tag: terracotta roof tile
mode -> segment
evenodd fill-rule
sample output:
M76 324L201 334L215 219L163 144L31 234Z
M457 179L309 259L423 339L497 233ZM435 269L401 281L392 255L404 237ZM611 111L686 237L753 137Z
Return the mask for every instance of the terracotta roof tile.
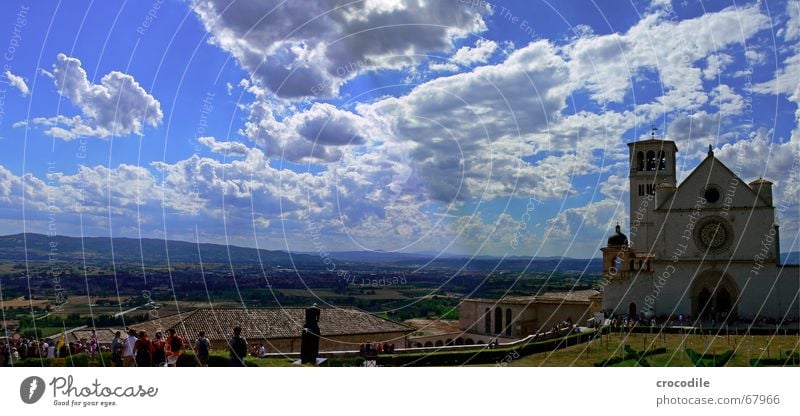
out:
M241 326L243 337L257 339L291 338L300 336L305 318L305 308L201 308L190 312L172 315L130 326L136 331L144 330L151 336L157 331L165 331L173 327L185 339L195 339L200 331L204 331L210 340L225 340L230 337L235 326ZM413 328L384 319L370 313L350 308L321 308L320 325L321 335L328 336L396 332L412 332Z

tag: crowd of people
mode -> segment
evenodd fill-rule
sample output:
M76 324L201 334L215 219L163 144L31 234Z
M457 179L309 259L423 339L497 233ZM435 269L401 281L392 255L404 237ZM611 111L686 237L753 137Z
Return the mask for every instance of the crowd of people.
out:
M395 345L386 342L382 343L378 342L368 342L360 345L359 350L360 355L367 357L374 356L381 354L393 354L395 349Z
M13 366L14 362L24 359L52 359L71 356L77 354L88 354L91 359L95 359L100 352L111 352L111 362L102 364L118 367L177 367L179 358L187 351L187 346L183 338L173 328L168 330L166 335L160 331L151 338L147 332L128 329L124 339L122 331L117 331L109 346L98 343L96 332L92 331L87 341L65 342L65 335L55 339L47 338L38 340L33 337L25 338L9 338L9 342L0 341L0 366ZM249 348L247 340L242 336L240 327L235 327L228 344L230 366L244 366ZM200 331L194 343L191 347L196 365L207 367L212 349L211 342L204 332ZM253 356L263 357L267 355L266 347L262 343L253 350Z
M96 332L92 330L89 338L85 340L67 341L65 336L55 338L47 338L37 339L32 336L26 338L22 337L9 340L9 342L0 341L0 366L11 366L14 361L31 358L56 358L85 353L93 358L100 352L105 352L109 348L100 346L98 342Z

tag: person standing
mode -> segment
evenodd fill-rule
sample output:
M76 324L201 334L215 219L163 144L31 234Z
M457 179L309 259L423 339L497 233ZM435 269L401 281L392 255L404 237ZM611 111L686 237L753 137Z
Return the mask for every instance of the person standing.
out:
M209 358L210 354L210 341L206 336L204 331L200 331L197 339L195 343L194 350L198 361L198 365L202 367L208 367Z
M134 346L135 350L135 355L136 365L139 367L150 367L152 364L152 358L153 348L152 344L145 331L140 331L139 336Z
M48 339L46 350L47 352L47 359L56 358L56 352L55 345L53 341Z
M97 331L93 329L91 332L90 337L88 343L88 352L91 358L94 359L96 354L98 351L98 342L96 332Z
M176 367L178 359L182 353L185 348L184 340L175 332L177 331L173 328L169 328L169 335L166 340L167 352L167 364L172 367Z
M126 367L134 367L136 363L134 355L135 353L135 346L138 339L135 330L131 329L128 332L128 336L124 342L123 354L122 355L123 365Z
M112 365L116 367L122 367L122 356L123 342L121 338L121 332L117 331L111 343L111 355Z
M248 347L246 339L241 336L241 327L238 326L233 329L234 335L229 341L230 353L230 367L241 367L245 366L244 361L247 355Z
M155 336L155 339L152 343L153 354L152 365L155 366L163 366L166 362L166 343L164 340L162 332L158 331Z

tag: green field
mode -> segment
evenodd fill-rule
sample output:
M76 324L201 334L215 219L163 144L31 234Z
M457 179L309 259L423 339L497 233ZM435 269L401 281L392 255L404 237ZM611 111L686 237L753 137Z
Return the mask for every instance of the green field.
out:
M277 289L277 291L287 296L315 298L328 299L332 299L352 297L354 298L372 300L396 300L405 299L409 298L395 289L377 288L368 287L364 289L366 293L353 293L343 294L334 292L332 289Z

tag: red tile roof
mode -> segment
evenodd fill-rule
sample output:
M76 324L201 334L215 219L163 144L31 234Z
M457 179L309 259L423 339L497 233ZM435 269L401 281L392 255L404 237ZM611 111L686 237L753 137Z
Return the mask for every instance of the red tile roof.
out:
M171 315L130 326L137 331L146 331L151 338L157 331L165 332L170 328L174 328L185 339L195 339L200 331L204 331L210 340L226 340L230 337L235 326L241 326L243 337L257 339L295 338L300 336L305 319L305 308L201 308L188 312ZM328 336L401 332L411 333L414 329L357 309L347 308L321 308L319 327L322 336Z

